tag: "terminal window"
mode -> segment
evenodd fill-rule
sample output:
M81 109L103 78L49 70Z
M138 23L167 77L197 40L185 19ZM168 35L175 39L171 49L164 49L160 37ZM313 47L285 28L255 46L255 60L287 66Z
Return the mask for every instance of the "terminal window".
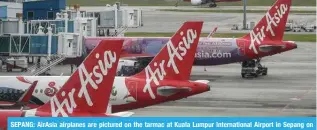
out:
M51 20L54 19L54 13L52 11L48 11L47 14L47 19Z
M34 12L28 12L27 15L28 20L29 19L33 19L34 15Z

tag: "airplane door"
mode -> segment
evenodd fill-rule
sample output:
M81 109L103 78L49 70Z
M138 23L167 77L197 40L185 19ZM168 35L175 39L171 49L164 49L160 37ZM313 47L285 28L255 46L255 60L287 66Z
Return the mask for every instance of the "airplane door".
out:
M129 86L128 89L127 98L127 102L135 102L137 101L138 93L137 95L137 90L138 82L134 81L128 81L126 85Z

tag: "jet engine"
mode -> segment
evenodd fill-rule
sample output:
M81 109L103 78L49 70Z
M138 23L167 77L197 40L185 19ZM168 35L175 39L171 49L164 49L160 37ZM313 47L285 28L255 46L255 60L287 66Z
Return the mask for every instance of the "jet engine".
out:
M201 5L203 1L204 0L191 0L191 4L194 5Z
M205 4L210 3L210 2L214 4L215 2L215 0L191 0L191 4L194 5L201 5Z

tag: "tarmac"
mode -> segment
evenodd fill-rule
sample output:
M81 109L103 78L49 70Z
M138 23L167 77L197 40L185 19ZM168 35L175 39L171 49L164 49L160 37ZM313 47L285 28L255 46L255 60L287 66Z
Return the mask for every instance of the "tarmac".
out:
M178 7L168 6L122 6L122 8L126 8L141 9L143 17L143 26L139 28L128 28L127 32L175 32L184 22L193 20L198 21L204 21L204 24L202 32L207 33L211 32L214 27L218 26L218 33L227 33L242 32L246 33L250 31L246 30L241 30L243 23L243 13L226 13L204 12L186 12L164 11L159 11L162 9L172 9L195 10L234 10L243 9L242 6L220 6L216 8L202 8L198 6L182 6ZM316 14L301 14L291 13L288 19L293 20L295 25L312 26L316 25ZM254 22L256 25L260 19L266 14L264 13L247 13L247 23ZM86 12L103 11L108 9L103 6L84 6L80 9L88 11ZM316 6L292 6L290 10L314 11L316 10ZM271 6L248 6L246 10L268 10ZM236 24L241 28L238 31L230 29ZM307 34L306 32L302 32L299 34ZM315 32L309 34L314 34Z
M212 87L210 92L207 92L181 100L169 102L153 106L135 110L131 110L136 114L133 116L195 116L199 117L204 116L316 116L316 43L306 42L298 42L298 47L297 49L268 57L263 58L261 62L268 68L268 75L255 78L242 79L240 74L241 70L241 65L237 63L215 66L193 66L191 79L194 80L202 79L209 80ZM70 75L70 67L65 65L63 66L57 66L52 69L53 75ZM0 76L11 75L23 75L23 73L15 72L0 72Z
M203 79L211 80L210 84L212 87L210 92L207 92L181 100L170 102L136 110L134 110L136 116L197 116L195 117L210 116L316 116L316 43L298 43L298 48L294 50L269 57L263 58L261 62L268 68L268 76L261 76L257 78L243 79L240 74L241 70L241 65L237 63L225 65L213 66L208 66L204 72L204 66L194 66L192 73L192 80Z
M177 31L182 24L187 21L204 21L202 32L207 33L211 32L214 27L218 27L217 33L232 33L237 32L235 33L241 32L248 33L248 30L244 31L241 30L243 23L243 13L215 13L209 12L211 13L205 12L182 12L160 11L143 11L143 26L139 28L129 28L126 32L173 32ZM290 14L288 19L293 20L296 25L312 26L316 26L316 15L310 15ZM249 23L252 22L256 25L261 18L265 16L265 13L251 13L246 15L247 17L247 24L251 24ZM234 24L240 26L240 30L236 31L237 30L231 30ZM304 32L299 33L304 35ZM311 33L314 34L315 32Z
M133 116L195 116L199 117L206 116L316 116L316 42L297 42L298 46L297 49L268 57L262 58L262 65L268 66L268 75L256 78L244 79L240 76L241 66L239 63L235 63L226 65L212 66L194 66L192 72L191 80L204 79L209 80L212 87L211 91L207 92L181 100L169 102L136 110L132 110L136 114ZM143 12L144 18L144 27L129 29L128 32L175 32L180 26L184 22L188 20L201 20L205 21L204 25L203 32L210 32L214 26L219 26L218 32L225 31L229 31L233 24L242 23L243 15L240 13L226 13L225 15L220 13L200 13L178 12L169 12L148 10ZM305 21L310 21L310 23L316 23L316 15L301 15L291 14L289 19L293 19ZM62 65L64 66L57 66L52 69L53 75L70 75L70 66ZM255 14L247 14L248 21L257 21L265 15L261 13ZM15 75L24 75L23 73L17 72L9 72L0 71L0 76Z
M210 8L207 6L176 6L178 7L172 6L120 6L123 8L137 8L141 9L145 11L156 11L164 9L173 9L192 10L243 10L243 6L219 6L214 8ZM291 10L296 11L314 11L316 10L316 6L293 6L292 5ZM106 10L108 10L104 7L107 5L103 5L99 6L81 6L80 9L89 11ZM267 10L271 8L271 6L247 6L246 10ZM273 6L273 3L272 4Z

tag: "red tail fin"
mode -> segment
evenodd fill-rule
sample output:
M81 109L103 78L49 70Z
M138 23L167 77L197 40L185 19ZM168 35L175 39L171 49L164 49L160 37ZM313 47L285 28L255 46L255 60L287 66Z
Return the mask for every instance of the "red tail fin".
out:
M249 49L253 49L257 55L257 51L255 47L254 43L260 44L264 41L282 41L286 24L290 10L291 4L291 0L277 0L275 3L262 19L260 21L249 34L243 37L243 38L251 40L251 44Z
M89 54L83 62L67 81L54 97L51 98L50 101L45 104L37 109L36 116L67 116L72 116L72 113L77 112L82 113L106 113L106 111L111 92L114 79L116 72L117 66L121 52L123 43L123 40L106 40L100 42L96 48Z
M160 80L166 79L183 80L189 80L190 75L195 54L200 36L201 31L203 22L185 22L181 28L175 33L167 43L161 50L153 59L144 70L134 77L140 77L148 79L152 79L152 76L158 76Z

